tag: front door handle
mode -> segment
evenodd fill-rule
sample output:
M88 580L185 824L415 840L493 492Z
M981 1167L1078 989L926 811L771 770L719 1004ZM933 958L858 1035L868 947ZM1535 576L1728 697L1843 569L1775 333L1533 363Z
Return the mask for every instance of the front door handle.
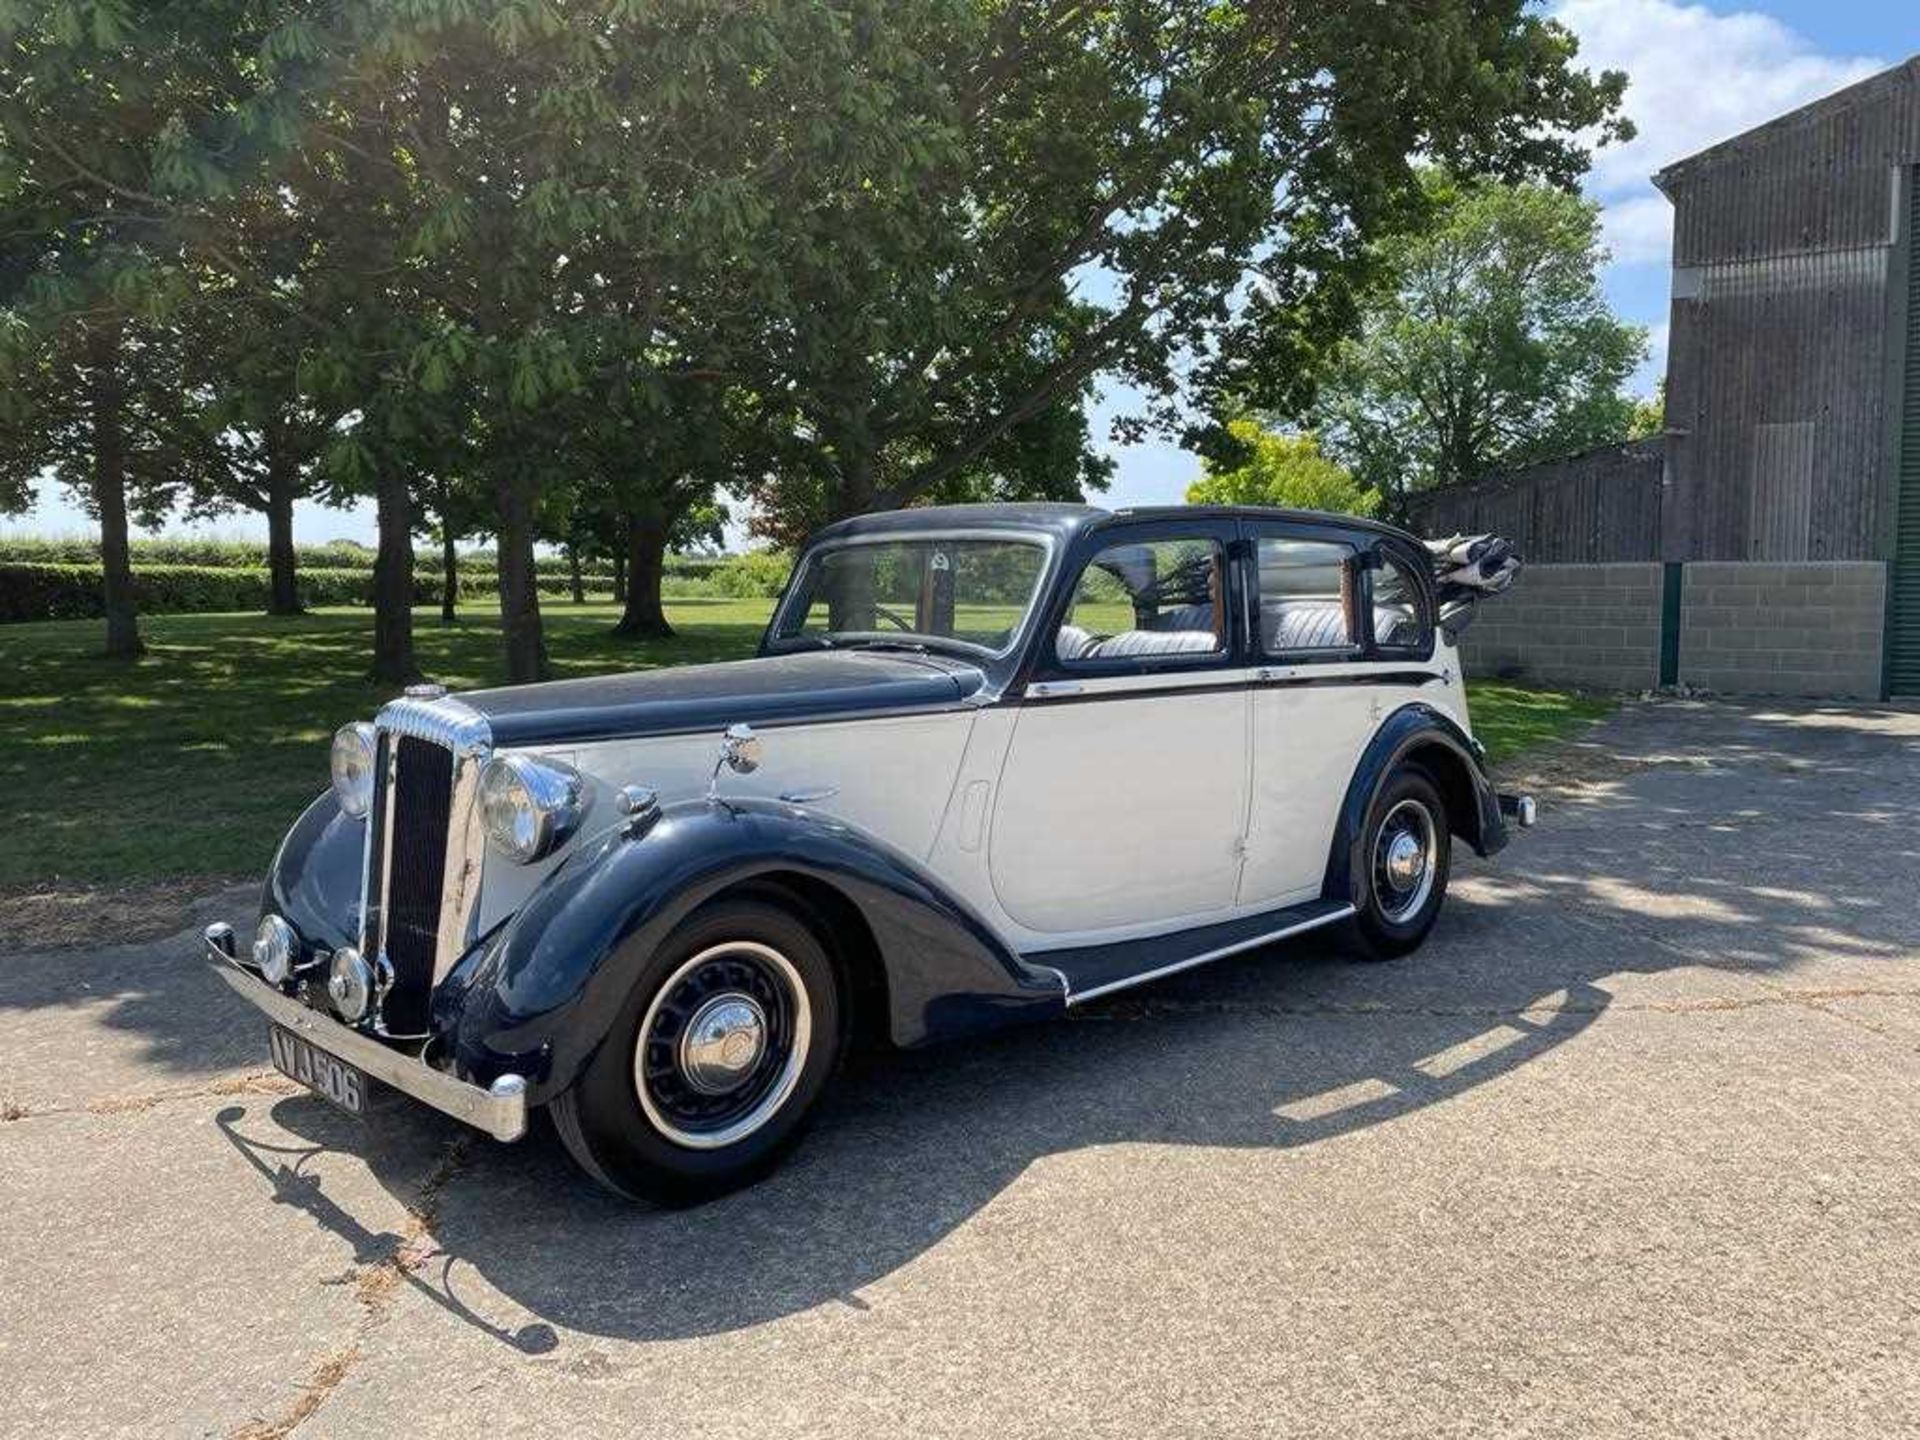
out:
M1080 694L1084 692L1084 686L1081 682L1061 681L1039 682L1029 686L1028 693L1032 698L1041 699Z

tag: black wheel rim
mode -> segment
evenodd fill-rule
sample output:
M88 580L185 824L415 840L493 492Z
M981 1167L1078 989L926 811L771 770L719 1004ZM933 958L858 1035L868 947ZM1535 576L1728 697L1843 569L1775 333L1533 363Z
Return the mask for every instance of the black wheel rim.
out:
M679 966L660 987L643 1018L635 1046L634 1083L643 1112L656 1129L671 1141L694 1149L715 1149L744 1140L765 1126L779 1111L798 1082L811 1042L811 1010L804 982L788 957L760 942L738 941L706 948Z

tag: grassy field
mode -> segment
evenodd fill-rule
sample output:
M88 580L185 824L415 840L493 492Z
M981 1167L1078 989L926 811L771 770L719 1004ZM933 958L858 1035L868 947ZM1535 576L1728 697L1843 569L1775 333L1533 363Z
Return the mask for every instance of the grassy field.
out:
M370 645L370 615L348 608L285 620L252 615L167 615L142 622L150 653L133 667L100 659L98 621L0 626L0 877L0 892L72 884L126 885L185 875L258 875L290 820L327 784L327 738L340 722L369 716L390 693L361 679ZM639 644L612 636L613 606L548 604L544 611L555 673L564 676L734 658L750 654L764 626L768 601L688 599L668 603L677 640ZM1497 684L1471 687L1476 728L1497 758L1564 733L1607 710L1607 703ZM445 628L431 609L416 612L416 635L424 670L456 689L501 682L499 638L494 616L477 606L467 619Z

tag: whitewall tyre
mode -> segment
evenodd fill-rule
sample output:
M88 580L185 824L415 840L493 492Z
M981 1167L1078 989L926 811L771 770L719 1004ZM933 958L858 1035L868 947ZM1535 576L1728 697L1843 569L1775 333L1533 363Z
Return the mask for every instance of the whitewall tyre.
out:
M1389 774L1376 792L1367 813L1360 856L1360 873L1354 877L1356 913L1348 928L1358 950L1364 957L1385 959L1407 953L1422 944L1444 904L1451 856L1449 821L1441 791L1424 768L1405 764Z
M554 1124L569 1152L592 1177L622 1194L666 1204L693 1204L755 1181L772 1168L798 1137L843 1049L842 1002L834 966L819 939L792 911L756 897L716 902L691 915L646 962L608 1036L579 1080L552 1103Z

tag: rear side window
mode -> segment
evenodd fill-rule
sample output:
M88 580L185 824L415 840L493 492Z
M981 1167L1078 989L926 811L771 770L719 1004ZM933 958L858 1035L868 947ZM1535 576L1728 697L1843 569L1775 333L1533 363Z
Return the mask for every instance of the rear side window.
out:
M1384 549L1380 552L1381 564L1371 575L1371 600L1373 636L1376 647L1397 653L1424 656L1430 651L1432 642L1432 618L1428 611L1426 592L1405 562Z
M1098 552L1079 577L1068 614L1056 637L1056 652L1063 663L1216 657L1225 651L1224 556L1218 544L1203 538L1117 544Z
M1359 642L1354 569L1350 547L1333 542L1263 537L1256 545L1260 647L1266 656L1345 655L1356 652Z

